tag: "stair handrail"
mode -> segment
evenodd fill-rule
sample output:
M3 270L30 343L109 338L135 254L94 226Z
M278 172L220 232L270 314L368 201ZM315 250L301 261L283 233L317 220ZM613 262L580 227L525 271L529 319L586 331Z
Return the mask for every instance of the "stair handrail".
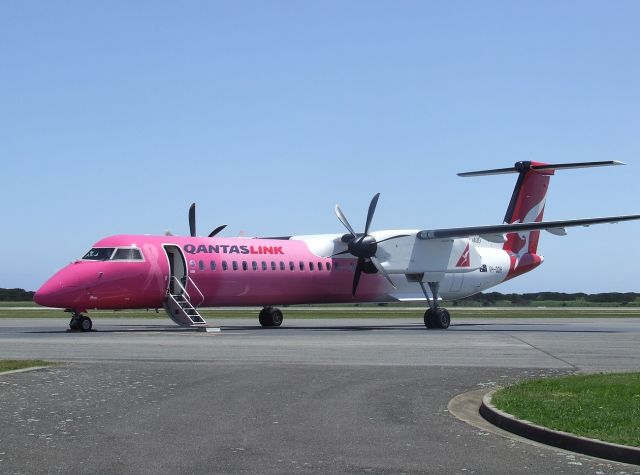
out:
M186 295L187 299L187 300L191 301L191 299L190 295L186 289L185 286L183 286L179 279L175 276L172 276L172 278L178 285L182 290L184 295Z
M195 307L193 308L197 307L203 303L205 299L204 295L191 277L187 276L187 287L190 281L191 285L192 283L193 288L197 291L201 298L200 302L196 305L192 302L190 303ZM191 299L189 296L189 300L191 301Z

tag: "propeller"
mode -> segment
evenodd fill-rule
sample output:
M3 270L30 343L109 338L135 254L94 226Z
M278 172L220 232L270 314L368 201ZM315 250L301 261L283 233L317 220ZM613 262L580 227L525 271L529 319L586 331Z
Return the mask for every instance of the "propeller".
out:
M195 203L192 203L189 209L188 217L189 221L189 226L191 238L196 236L196 224L195 211L196 207ZM207 237L213 237L223 230L227 225L226 224L216 227Z
M390 237L377 241L369 232L370 227L380 194L376 193L373 197L370 203L367 215L364 233L356 233L344 214L338 205L334 206L336 215L340 221L351 234L343 236L342 240L347 243L347 250L335 254L330 257L349 253L358 258L355 271L352 288L352 295L355 295L365 265L368 260L373 264L379 273L383 275L394 288L396 287L376 255L379 243L392 239L409 236L408 234L403 234Z
M195 214L196 204L192 203L189 209L188 217L189 221L190 234L191 238L196 236L196 231Z

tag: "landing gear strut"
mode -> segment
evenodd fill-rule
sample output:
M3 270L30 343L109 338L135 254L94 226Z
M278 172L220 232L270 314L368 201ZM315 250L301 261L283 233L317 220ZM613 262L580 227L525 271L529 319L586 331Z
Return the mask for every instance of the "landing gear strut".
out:
M71 331L78 331L87 332L92 329L92 320L88 316L80 314L81 313L74 312L71 318L69 325Z
M432 329L445 329L449 327L450 323L450 313L444 308L440 308L437 303L439 288L439 282L428 282L429 287L433 298L430 299L423 282L419 281L421 287L429 305L429 309L427 309L424 315L424 323L427 328Z
M271 307L267 306L262 309L259 314L259 320L260 324L264 327L278 327L282 324L283 318L283 314L279 309L275 307Z

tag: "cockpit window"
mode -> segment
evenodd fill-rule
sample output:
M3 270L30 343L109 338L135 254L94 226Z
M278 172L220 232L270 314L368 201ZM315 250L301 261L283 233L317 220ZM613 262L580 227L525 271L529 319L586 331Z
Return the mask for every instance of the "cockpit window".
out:
M111 259L112 260L143 260L143 258L140 250L135 248L118 248L115 252Z
M104 261L109 260L115 248L93 248L85 254L82 259L85 260Z
M83 256L83 260L101 261L116 260L144 260L143 256L139 248L112 248L93 248Z

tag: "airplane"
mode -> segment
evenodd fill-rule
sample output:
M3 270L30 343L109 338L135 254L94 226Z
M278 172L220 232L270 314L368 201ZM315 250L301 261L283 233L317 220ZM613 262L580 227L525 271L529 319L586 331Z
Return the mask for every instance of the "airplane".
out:
M363 232L354 230L339 206L335 205L335 214L348 232L337 234L226 238L216 236L226 225L219 226L206 237L196 236L195 203L189 210L190 236L117 235L98 240L84 256L56 272L35 294L34 301L43 306L64 309L72 314L69 326L71 331L91 331L92 319L86 314L89 309L163 309L176 324L186 327L208 327L198 307L235 306L260 306L258 321L264 327L279 327L284 319L278 305L322 303L395 302L425 301L424 325L430 329L447 329L450 324L450 314L438 302L464 298L531 271L544 261L538 253L540 229L562 237L567 228L640 219L640 215L630 215L543 222L550 177L560 170L625 164L615 161L551 164L521 160L512 167L461 173L462 177L508 174L517 174L517 180L502 224L441 229L410 229L370 231L379 195L375 195L370 203Z

